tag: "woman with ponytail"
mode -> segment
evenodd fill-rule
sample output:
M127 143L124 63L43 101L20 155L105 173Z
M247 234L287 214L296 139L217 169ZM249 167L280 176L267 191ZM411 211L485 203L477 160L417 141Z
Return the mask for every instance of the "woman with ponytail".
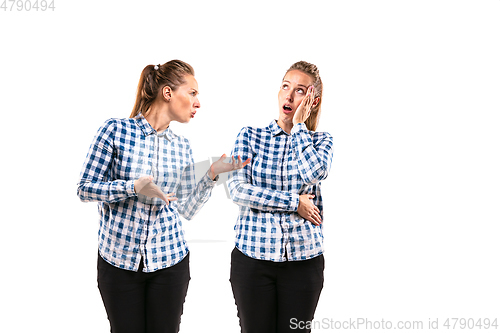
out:
M188 123L200 107L198 96L198 86L192 66L178 60L173 60L161 65L147 65L142 72L138 87L136 102L129 119L108 119L99 129L91 145L82 169L78 186L78 195L83 202L97 202L100 217L98 263L98 285L113 333L134 332L178 332L184 302L190 278L188 248L185 241L180 215L189 220L199 211L210 196L219 174L244 167L249 161L231 159L233 163L223 163L224 154L219 161L213 163L202 179L196 185L193 155L188 140L181 136L174 134L169 125L173 121Z
M312 321L323 285L323 272L324 268L322 223L323 219L323 203L320 184L328 175L332 159L332 136L326 132L316 132L320 111L323 87L316 65L301 61L292 65L285 74L278 94L279 117L264 128L244 127L239 133L232 153L252 159L252 163L241 169L230 174L229 187L232 199L239 207L239 214L236 223L236 245L231 255L230 280L237 308L242 333L311 332L307 324Z

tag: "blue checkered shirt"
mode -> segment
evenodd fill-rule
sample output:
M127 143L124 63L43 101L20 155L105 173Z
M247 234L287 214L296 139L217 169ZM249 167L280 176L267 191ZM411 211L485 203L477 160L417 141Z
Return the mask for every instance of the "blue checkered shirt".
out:
M91 145L82 169L78 186L78 195L83 202L98 202L98 210L100 217L100 225L98 234L100 255L110 264L123 269L137 271L140 263L141 255L144 260L144 272L151 272L174 265L182 260L189 252L184 236L180 215L189 220L196 214L210 197L211 191L216 182L210 179L207 172L199 182L195 184L195 173L192 152L188 140L174 134L169 128L158 134L143 116L139 115L135 118L107 120L99 129ZM175 192L178 199L167 205L160 199L137 195L134 190L134 182L138 177L152 174L154 183L166 193Z
M232 199L239 207L239 215L235 226L236 236L235 240L237 248L246 255L253 258L278 262L304 260L315 257L323 253L323 240L322 225L316 226L303 218L297 212L300 194L315 194L313 202L319 209L323 220L323 200L321 194L321 181L326 178L331 166L333 150L331 135L325 132L309 131L304 123L297 123L288 134L273 120L267 128L245 127L239 132L231 156L241 155L243 160L252 157L251 163L245 167L230 174L228 185Z

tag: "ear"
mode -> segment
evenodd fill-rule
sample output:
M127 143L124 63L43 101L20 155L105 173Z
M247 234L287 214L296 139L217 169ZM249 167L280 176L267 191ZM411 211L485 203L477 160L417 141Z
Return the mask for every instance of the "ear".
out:
M163 98L167 100L167 101L171 101L170 100L172 96L172 89L168 86L164 86L162 89L162 94Z
M318 97L314 99L312 106L315 107L317 104L318 106L319 100L320 102L320 97Z

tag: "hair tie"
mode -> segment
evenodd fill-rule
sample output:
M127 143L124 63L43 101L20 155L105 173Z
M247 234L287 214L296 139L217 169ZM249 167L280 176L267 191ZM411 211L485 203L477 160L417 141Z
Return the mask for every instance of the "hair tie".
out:
M159 69L159 65L155 65L154 68L154 70L158 70Z

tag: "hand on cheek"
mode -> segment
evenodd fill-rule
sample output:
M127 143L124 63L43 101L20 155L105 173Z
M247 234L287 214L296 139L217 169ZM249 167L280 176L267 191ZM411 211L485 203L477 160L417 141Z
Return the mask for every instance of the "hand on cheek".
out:
M294 126L298 123L305 122L309 116L310 115L314 100L314 90L313 86L310 86L307 91L307 94L302 100L294 115L293 122Z

